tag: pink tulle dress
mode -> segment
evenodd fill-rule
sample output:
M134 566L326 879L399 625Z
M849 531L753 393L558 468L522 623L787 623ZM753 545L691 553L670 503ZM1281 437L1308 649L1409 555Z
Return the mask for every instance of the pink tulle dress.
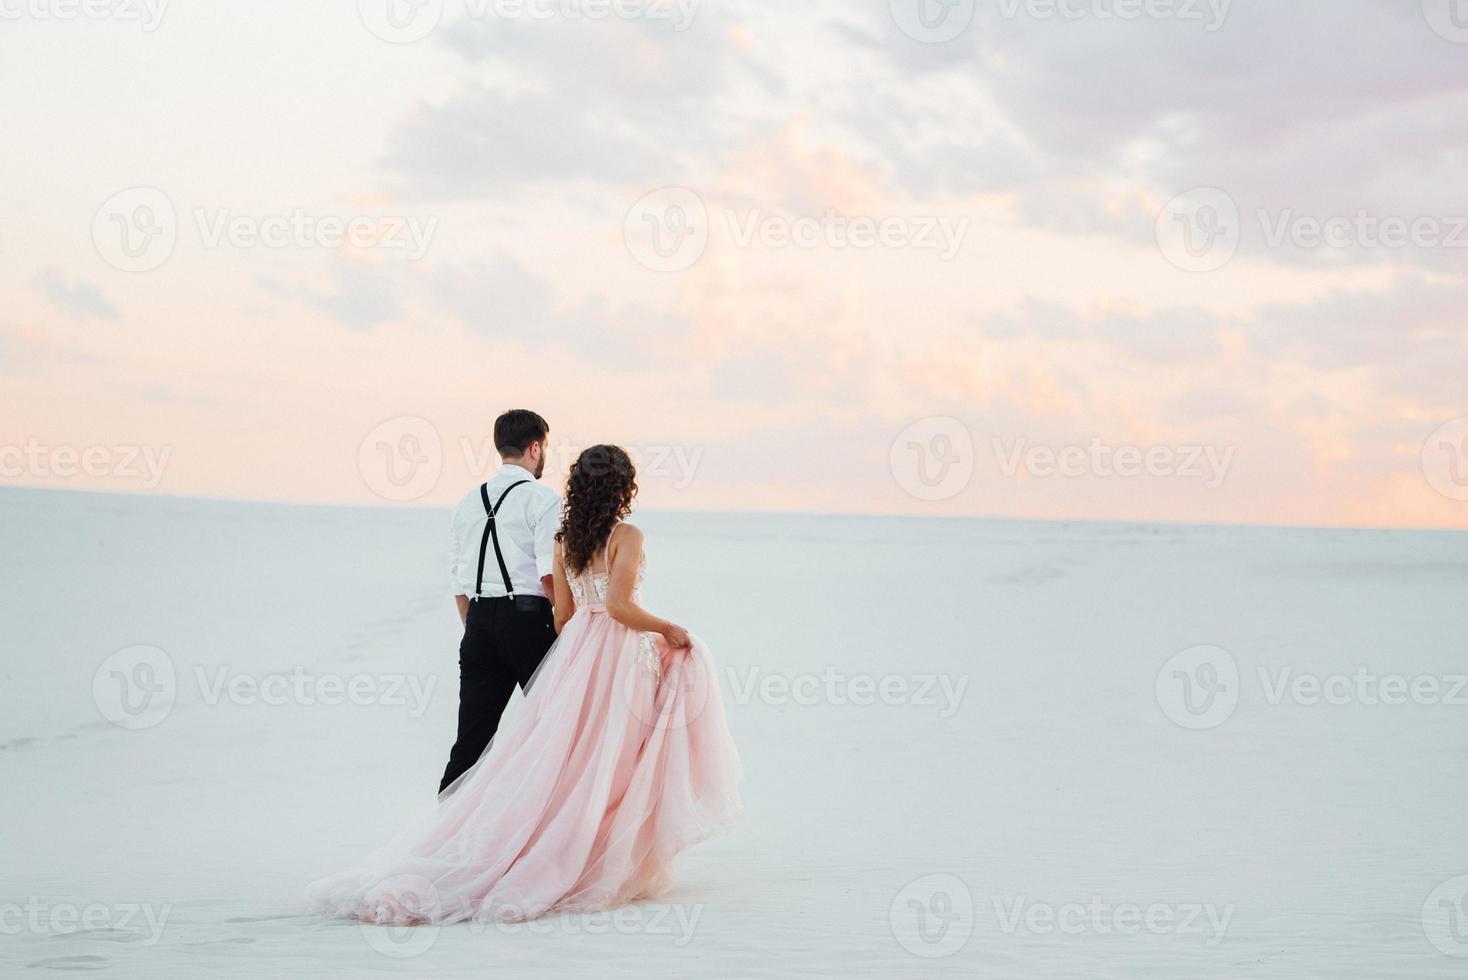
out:
M728 828L739 810L740 761L728 729L710 651L695 639L691 651L670 651L660 636L634 631L614 621L604 607L609 577L590 568L569 579L577 608L531 683L521 716L511 732L501 731L477 763L439 797L437 807L349 871L312 883L306 894L313 912L387 925L525 920L555 911L594 911L665 894L671 888L673 860L680 851Z

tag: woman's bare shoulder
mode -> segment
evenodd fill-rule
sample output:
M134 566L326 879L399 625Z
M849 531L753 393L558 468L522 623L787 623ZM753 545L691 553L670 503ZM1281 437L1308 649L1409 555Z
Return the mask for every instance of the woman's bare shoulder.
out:
M614 541L621 542L640 544L644 541L644 532L636 525L624 522L613 529L611 537Z

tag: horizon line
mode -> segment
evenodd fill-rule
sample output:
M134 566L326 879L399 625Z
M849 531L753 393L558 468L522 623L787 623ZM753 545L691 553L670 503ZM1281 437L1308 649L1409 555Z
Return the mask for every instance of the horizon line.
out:
M1172 528L1420 533L1431 532L1468 534L1468 529L1433 525L1309 524L1210 521L1194 522L1154 518L1022 516L1018 515L917 513L900 511L821 511L773 509L730 510L701 508L650 507L645 511L652 514L672 514L741 516L748 515L850 519L896 519L1066 525L1129 526ZM170 501L265 507L294 507L345 510L416 511L449 511L453 505L410 502L352 502L259 497L238 497L149 491L0 483L0 493L15 491L39 494L52 493L77 496L117 497L163 502Z

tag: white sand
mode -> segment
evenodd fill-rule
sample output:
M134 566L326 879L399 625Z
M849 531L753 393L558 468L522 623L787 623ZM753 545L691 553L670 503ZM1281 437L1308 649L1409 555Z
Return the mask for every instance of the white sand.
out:
M456 628L439 556L445 517L436 511L283 507L3 490L0 535L6 566L0 698L0 778L5 786L0 868L0 975L48 967L150 977L237 975L831 977L1462 977L1468 968L1449 919L1423 921L1424 904L1437 886L1468 871L1467 704L1336 704L1272 703L1257 668L1323 677L1357 671L1443 679L1468 671L1462 640L1468 608L1468 536L1455 534L1077 525L808 517L643 515L650 538L649 605L689 624L714 647L746 771L746 816L738 833L690 852L669 901L619 917L561 919L513 930L453 928L403 937L298 915L301 886L379 842L434 791L454 729ZM1189 732L1163 714L1154 682L1169 657L1199 643L1226 647L1240 668L1238 709L1218 728ZM177 673L176 706L157 725L133 732L104 720L92 680L108 654L141 643L166 650ZM388 688L397 674L436 684L422 704L406 686L385 704L250 703L251 697L209 699L219 677L255 679L296 669ZM862 686L827 688L826 669L879 682L965 686L955 707L937 685L915 704L854 704ZM815 678L802 702L747 691L754 677ZM1154 929L1139 924L1125 904L1152 910Z

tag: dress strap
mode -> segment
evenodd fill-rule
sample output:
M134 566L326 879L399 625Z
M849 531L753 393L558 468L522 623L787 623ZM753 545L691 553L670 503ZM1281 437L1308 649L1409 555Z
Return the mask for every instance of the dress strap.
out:
M610 578L610 548L611 540L617 529L621 526L622 522L618 521L608 533L607 539L601 550L603 561L604 573Z

